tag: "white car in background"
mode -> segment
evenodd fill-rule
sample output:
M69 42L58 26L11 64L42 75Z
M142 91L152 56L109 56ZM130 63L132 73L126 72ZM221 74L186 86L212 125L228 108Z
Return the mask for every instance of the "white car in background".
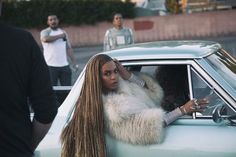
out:
M189 96L189 99L206 97L210 99L209 109L202 113L195 113L191 115L180 118L170 125L165 130L165 136L162 143L150 145L133 145L114 139L107 134L106 138L108 154L109 157L188 157L236 157L236 122L235 124L236 114L236 60L221 48L220 44L208 41L162 41L148 43L136 44L123 48L106 52L105 53L110 56L119 60L124 66L130 70L139 71L150 74L155 78L157 70L163 67L167 68L180 66L184 67L183 79L187 80L186 89L183 88L183 92ZM50 130L38 147L35 153L35 157L59 157L61 149L60 140L60 135L64 126L66 125L74 111L74 106L79 96L84 79L84 69L78 79L72 88L69 94L61 106ZM167 74L166 76L172 76Z
M158 11L159 15L164 16L162 15L166 15L167 10L165 4L165 0L137 0L136 3L136 7L143 8L154 11Z

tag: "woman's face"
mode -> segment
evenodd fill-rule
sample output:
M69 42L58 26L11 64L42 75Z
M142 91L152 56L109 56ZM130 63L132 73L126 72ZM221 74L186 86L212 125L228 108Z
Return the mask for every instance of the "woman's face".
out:
M110 61L106 63L102 66L101 73L103 88L103 92L106 93L110 91L116 91L118 88L118 70L115 63L112 61Z
M120 27L118 28L122 27L123 22L122 17L122 15L120 14L115 14L113 18L113 25L116 27Z

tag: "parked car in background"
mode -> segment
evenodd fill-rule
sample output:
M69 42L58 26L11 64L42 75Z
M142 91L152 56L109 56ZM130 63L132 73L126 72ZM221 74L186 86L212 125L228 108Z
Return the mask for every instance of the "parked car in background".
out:
M234 0L214 0L214 1L216 4L217 9L235 9L236 7L236 1Z
M236 1L234 0L183 0L185 1L181 0L186 4L181 3L182 6L184 10L183 11L188 13L197 12L209 11L216 10L223 10L234 9L236 6Z
M183 94L187 96L187 99L200 98L206 98L210 100L209 107L202 113L196 113L182 117L177 120L165 129L165 136L162 143L150 145L132 145L118 140L111 137L107 134L106 139L109 157L129 157L133 156L138 157L155 157L159 156L168 157L223 157L236 157L236 122L236 60L231 56L217 43L209 41L162 41L160 42L154 42L130 45L126 47L106 52L106 54L120 61L125 67L134 72L141 72L149 74L158 80L172 80L178 75L181 81L173 81L176 85L181 87ZM60 156L61 147L60 142L60 135L64 126L69 122L74 110L74 106L79 96L84 79L84 70L83 70L71 90L69 94L59 109L58 114L54 121L52 126L47 135L38 147L35 153L35 157L56 157ZM175 76L170 69L174 69L177 71ZM163 86L164 90L169 86ZM177 102L182 100L175 100Z
M145 9L157 12L159 16L160 15L162 16L167 14L167 10L165 4L165 0L134 0L132 1L136 2L136 7Z

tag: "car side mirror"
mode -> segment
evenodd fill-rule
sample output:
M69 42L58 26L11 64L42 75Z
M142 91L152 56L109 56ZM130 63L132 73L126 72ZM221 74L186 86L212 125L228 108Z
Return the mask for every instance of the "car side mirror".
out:
M223 105L219 105L215 107L212 113L212 117L214 122L217 123L219 123L227 125L236 126L236 122L234 121L236 118L236 116L228 116L224 114L222 114L226 112L227 114L227 108Z

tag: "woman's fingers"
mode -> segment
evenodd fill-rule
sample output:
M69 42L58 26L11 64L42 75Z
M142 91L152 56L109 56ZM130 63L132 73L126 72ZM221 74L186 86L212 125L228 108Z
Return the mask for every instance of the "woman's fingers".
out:
M196 100L198 99L193 99L193 102L191 108L193 112L203 112L207 107L209 103L210 102L206 99L200 99Z
M198 99L194 99L189 101L183 106L185 110L187 113L198 112L203 112L207 107L209 103L210 102L206 99L200 99L196 100Z
M116 65L120 75L123 79L128 80L130 78L131 74L129 72L118 60L114 59L113 61L114 61Z

